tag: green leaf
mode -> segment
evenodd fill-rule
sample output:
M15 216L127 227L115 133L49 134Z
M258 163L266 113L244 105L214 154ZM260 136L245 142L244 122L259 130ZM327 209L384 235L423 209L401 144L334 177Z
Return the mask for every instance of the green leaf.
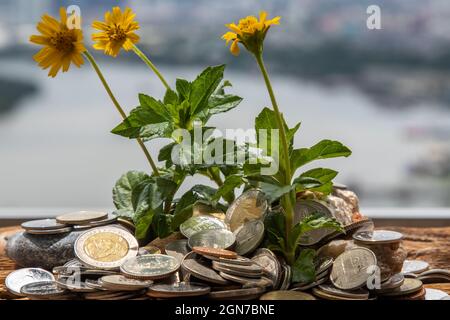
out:
M319 229L331 229L342 232L343 231L342 227L339 222L332 218L326 217L319 214L314 214L304 218L297 224L293 227L290 233L288 241L290 248L296 248L302 238L308 236L305 234L309 231Z
M169 214L165 214L160 212L157 212L153 218L152 225L152 227L154 235L162 239L167 237L173 233L174 231L171 227L172 222L173 218L173 215Z
M189 100L190 96L191 88L191 83L188 81L184 79L176 79L176 89L181 99L179 100Z
M326 168L316 168L307 171L301 174L300 177L305 178L312 178L317 180L321 182L322 184L330 182L337 176L338 172L334 170Z
M165 94L164 99L163 101L165 105L171 104L172 105L177 105L178 103L178 97L177 93L170 89L167 89Z
M315 279L315 268L314 259L316 254L315 250L311 249L303 249L300 253L293 266L292 267L292 282L309 283L313 282Z
M351 154L351 150L338 141L327 140L323 140L318 143L310 148L296 149L292 151L291 158L292 167L294 171L298 168L312 161L322 159L340 157L347 157Z
M160 137L166 137L170 138L172 132L174 128L172 117L163 103L149 96L140 93L139 98L141 105L131 111L129 116L120 124L114 128L111 132L115 134L130 138L136 138L141 137L146 141Z
M116 208L120 210L122 216L126 213L129 215L134 212L132 201L132 194L133 190L141 183L150 179L150 176L143 172L137 171L129 171L121 176L114 186L113 191L113 201Z
M172 152L173 148L178 144L175 142L173 142L161 148L159 153L158 156L158 161L166 161L166 168L171 167L172 165Z
M241 97L233 95L214 95L210 97L208 104L208 114L211 115L222 113L226 112L236 107L243 100Z
M234 190L239 187L246 182L245 181L244 176L235 174L236 175L231 175L227 176L223 182L223 183L218 189L216 193L213 197L213 199L217 201L221 199L220 198L232 193L234 194Z
M263 152L264 150L264 155L268 156L272 156L272 134L271 129L279 129L277 124L276 115L274 111L266 107L260 113L255 120L255 128L257 136L258 146L262 147ZM262 143L260 135L258 130L266 130L267 136L265 143ZM287 130L287 126L286 127Z
M264 221L266 233L266 237L265 243L266 247L270 247L279 252L284 253L286 248L285 247L285 242L284 238L285 234L285 217L283 213L276 211L272 211L266 215Z
M213 201L211 200L217 191L216 189L207 186L201 185L195 185L181 197L176 206L173 218L171 225L172 230L176 230L182 223L192 216L193 208L196 203L200 201L210 205Z
M334 170L326 168L316 168L305 172L301 174L298 178L294 179L293 183L296 184L296 191L298 192L308 190L320 192L326 195L332 193L332 180L337 176L338 172Z
M222 80L225 67L225 65L221 65L213 67L208 67L192 82L191 87L189 99L191 107L191 114L194 115L201 112L208 107L208 101L210 97L214 92Z
M136 237L139 239L143 239L146 237L154 216L158 212L162 212L163 204L167 196L173 194L177 188L177 184L171 180L161 177L152 177L148 181L144 181L135 188L140 192L134 192L132 201L135 213L133 218L136 228Z

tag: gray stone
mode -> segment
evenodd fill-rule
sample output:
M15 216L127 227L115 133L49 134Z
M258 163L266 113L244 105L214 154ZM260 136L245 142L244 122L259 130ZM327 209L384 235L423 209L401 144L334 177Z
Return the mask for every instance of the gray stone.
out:
M48 235L35 235L24 232L21 232L11 236L7 241L6 250L7 255L20 266L25 267L39 267L49 270L56 266L60 266L74 258L74 243L82 231L74 231L69 233Z

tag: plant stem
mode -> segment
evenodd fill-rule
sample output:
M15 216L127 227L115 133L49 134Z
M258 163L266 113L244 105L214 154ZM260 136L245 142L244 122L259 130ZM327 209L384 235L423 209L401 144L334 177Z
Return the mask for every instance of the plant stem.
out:
M87 51L85 51L84 54L96 72L98 76L109 96L117 110L120 114L123 119L126 120L127 116L125 112L120 105L112 92L101 71L92 55ZM152 158L149 152L141 139L137 138L138 143L145 155L155 175L159 175L159 173L155 163Z
M289 148L286 136L286 132L282 118L269 77L263 60L262 53L257 53L255 57L264 79L271 101L276 117L278 128L280 132L281 141L282 145L282 157L284 161L285 177L284 185L290 185L292 177L291 170L289 152ZM286 242L289 234L293 226L293 198L291 192L283 197L285 201L284 202L284 207L286 215Z
M165 79L156 67L146 55L135 45L133 45L133 50L136 54L136 55L140 57L143 62L154 72L163 84L168 91L170 89L170 87Z

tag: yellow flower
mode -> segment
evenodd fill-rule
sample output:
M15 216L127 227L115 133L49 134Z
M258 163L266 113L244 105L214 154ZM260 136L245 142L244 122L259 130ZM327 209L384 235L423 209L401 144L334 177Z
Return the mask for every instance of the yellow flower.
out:
M248 16L240 20L238 26L234 23L228 24L225 26L232 30L226 33L221 37L226 41L227 46L232 41L230 48L231 53L234 55L238 55L240 51L238 44L240 42L252 53L256 54L262 51L263 46L263 42L267 32L271 25L278 25L281 18L278 16L270 20L267 20L267 12L261 10L259 20L254 16Z
M98 50L103 50L105 54L115 57L119 54L121 47L127 51L132 49L135 43L139 41L140 37L133 32L139 29L139 25L137 21L133 21L136 15L130 8L126 8L123 13L119 7L114 7L111 12L109 11L105 13L105 22L95 21L92 25L93 28L103 32L97 33L92 35L92 40L96 43L92 46Z
M45 14L37 25L37 29L42 35L32 35L29 42L44 46L33 58L38 64L38 65L44 69L50 68L48 76L55 77L62 67L63 72L68 71L72 62L79 68L84 62L82 54L86 49L83 43L83 37L81 29L71 28L69 29L67 25L67 14L65 8L60 8L60 15L61 21L59 21L49 15Z

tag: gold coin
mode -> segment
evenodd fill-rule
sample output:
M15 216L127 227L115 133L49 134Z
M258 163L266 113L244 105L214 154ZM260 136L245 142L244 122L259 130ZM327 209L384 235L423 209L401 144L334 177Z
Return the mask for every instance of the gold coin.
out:
M128 259L136 256L138 251L138 243L134 236L127 231L119 227L110 226L106 227L100 227L91 229L80 235L76 241L74 247L77 258L86 265L93 268L110 269L117 269Z
M95 234L86 239L84 243L84 250L87 255L93 259L103 262L110 262L118 260L122 258L127 254L129 249L128 242L120 235L114 233L108 232L104 232Z

